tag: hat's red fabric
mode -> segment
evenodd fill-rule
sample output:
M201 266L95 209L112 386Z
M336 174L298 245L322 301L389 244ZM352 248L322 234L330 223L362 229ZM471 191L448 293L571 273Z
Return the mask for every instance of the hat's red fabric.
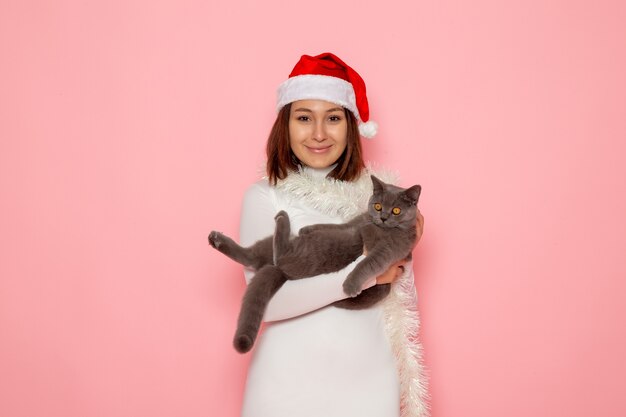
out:
M327 52L316 56L302 55L300 59L291 72L289 78L301 75L322 75L334 77L342 79L352 84L355 93L356 105L358 109L361 120L366 123L369 119L369 108L366 93L365 83L358 73L333 54Z

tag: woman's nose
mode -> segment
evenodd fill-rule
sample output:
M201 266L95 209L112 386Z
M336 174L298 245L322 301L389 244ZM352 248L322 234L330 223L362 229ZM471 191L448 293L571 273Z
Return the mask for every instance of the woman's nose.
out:
M315 125L315 128L313 134L313 139L319 142L324 141L326 138L326 133L324 124L322 121L318 121Z

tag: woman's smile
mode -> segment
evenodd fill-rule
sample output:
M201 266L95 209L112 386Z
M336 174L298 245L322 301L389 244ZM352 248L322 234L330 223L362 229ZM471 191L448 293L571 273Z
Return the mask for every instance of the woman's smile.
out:
M306 148L312 152L319 154L324 153L331 150L332 145L325 146L321 146L315 147L305 145Z

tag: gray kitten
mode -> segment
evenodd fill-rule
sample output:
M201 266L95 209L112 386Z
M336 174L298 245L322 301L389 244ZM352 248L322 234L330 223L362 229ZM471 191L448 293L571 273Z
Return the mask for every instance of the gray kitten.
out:
M372 174L373 194L369 201L368 211L343 224L318 224L301 228L298 236L291 236L289 216L282 210L275 217L276 224L274 235L258 241L248 248L243 248L225 235L213 230L209 236L209 244L232 259L257 271L245 291L234 341L235 349L243 354L251 349L258 332L269 300L286 281L310 277L343 269L362 254L365 248L367 252L366 258L359 262L343 283L344 293L350 297L332 304L340 308L357 309L367 308L384 298L390 292L390 284L376 285L360 292L366 281L385 272L393 263L410 258L412 250L416 242L416 227L417 203L421 190L419 185L404 189L381 181Z

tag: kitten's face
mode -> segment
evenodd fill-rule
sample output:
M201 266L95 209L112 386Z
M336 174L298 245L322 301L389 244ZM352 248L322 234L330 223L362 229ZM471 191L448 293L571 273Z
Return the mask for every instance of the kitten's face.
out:
M417 202L422 188L418 185L406 189L387 184L372 176L374 188L373 194L369 201L368 211L372 219L373 223L381 227L388 228L398 227L403 228L413 227L416 223L417 209Z

